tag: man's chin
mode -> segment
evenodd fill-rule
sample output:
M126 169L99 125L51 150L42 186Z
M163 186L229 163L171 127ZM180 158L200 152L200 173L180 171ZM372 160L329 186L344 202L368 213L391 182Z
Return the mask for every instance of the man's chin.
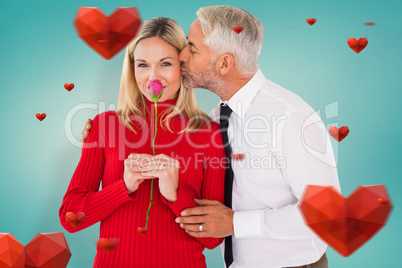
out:
M188 88L193 88L191 81L187 76L188 75L182 75L183 81L184 86Z

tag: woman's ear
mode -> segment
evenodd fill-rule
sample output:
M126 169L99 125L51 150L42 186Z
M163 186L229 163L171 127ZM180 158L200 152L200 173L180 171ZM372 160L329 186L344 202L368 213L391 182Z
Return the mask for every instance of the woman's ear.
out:
M222 55L217 59L215 66L216 66L216 71L222 76L228 73L234 66L234 57L230 54L227 53Z

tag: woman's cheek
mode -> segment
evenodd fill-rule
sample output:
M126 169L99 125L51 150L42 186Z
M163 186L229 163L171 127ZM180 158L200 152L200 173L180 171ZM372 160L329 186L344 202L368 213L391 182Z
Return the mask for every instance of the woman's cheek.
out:
M171 83L177 84L176 83L180 84L181 82L180 68L176 69L176 68L173 69L172 67L172 71L170 75L170 79Z

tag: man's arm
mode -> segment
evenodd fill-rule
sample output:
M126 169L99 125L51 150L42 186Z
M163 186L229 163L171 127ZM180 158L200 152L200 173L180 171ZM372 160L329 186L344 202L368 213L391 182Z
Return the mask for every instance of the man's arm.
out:
M284 124L279 131L279 141L282 145L279 154L286 159L286 167L281 170L285 180L296 198L300 200L306 185L333 185L336 189L340 189L336 167L332 149L326 129L318 115L314 114L310 117L303 112L296 111L288 115ZM218 227L215 231L210 233L196 232L190 234L196 236L210 235L214 237L222 237L233 234L238 238L262 238L267 237L275 239L301 239L311 237L314 233L305 225L298 207L298 202L284 207L258 210L238 211L230 213L230 209L221 204L215 207L205 201L201 201L205 206L194 209L184 210L178 219L183 225L181 227L192 232L199 221L212 222ZM232 231L227 227L233 222ZM315 121L315 124L309 124L309 121Z
M88 119L82 132L83 138L82 136L81 143L82 141L81 146L82 149L84 143L87 138L92 127L92 120L90 119Z

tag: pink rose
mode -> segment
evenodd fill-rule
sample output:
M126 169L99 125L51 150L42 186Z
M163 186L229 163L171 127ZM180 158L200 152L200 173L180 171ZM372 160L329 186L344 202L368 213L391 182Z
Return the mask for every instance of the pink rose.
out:
M163 87L162 83L158 81L153 81L149 83L148 87L150 92L151 98L155 101L159 100L160 99L162 95Z

